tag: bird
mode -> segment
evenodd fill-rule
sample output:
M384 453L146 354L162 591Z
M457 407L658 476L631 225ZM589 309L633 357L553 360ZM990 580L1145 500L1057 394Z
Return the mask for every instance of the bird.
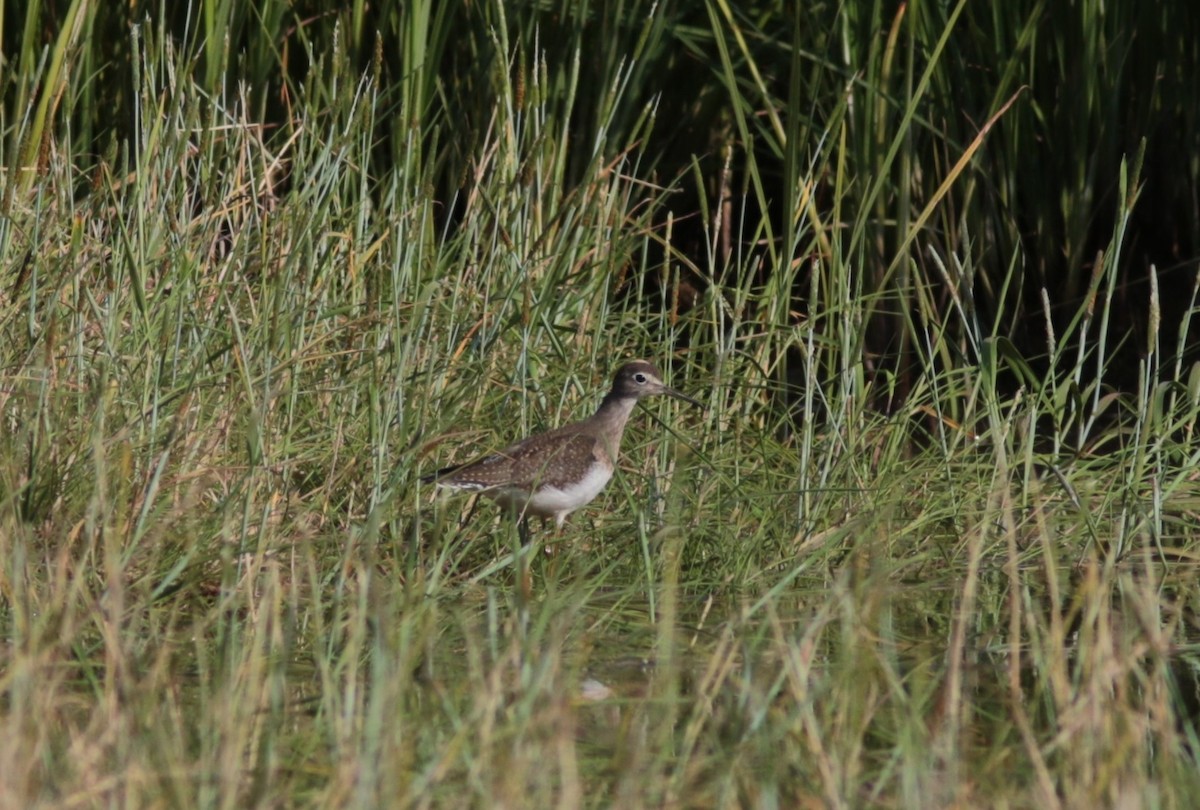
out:
M635 360L623 364L615 374L611 388L594 414L588 418L545 432L532 435L499 451L462 465L447 467L422 477L421 481L454 491L476 492L488 497L517 518L524 537L530 516L554 520L556 531L561 529L568 515L596 498L613 476L625 427L637 402L647 396L668 395L702 408L700 402L664 384L661 372L652 362Z

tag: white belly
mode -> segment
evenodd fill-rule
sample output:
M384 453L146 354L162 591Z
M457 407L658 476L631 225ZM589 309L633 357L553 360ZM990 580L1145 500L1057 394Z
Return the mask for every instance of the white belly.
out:
M594 465L586 476L570 485L561 487L544 484L531 494L522 489L506 488L487 494L503 506L519 514L534 515L545 518L554 517L557 525L561 526L567 514L591 502L604 488L612 476L612 471L600 465Z

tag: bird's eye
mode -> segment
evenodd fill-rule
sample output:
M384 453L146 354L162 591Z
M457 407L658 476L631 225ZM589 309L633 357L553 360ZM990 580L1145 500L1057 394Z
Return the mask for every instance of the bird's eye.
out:
M641 384L647 383L647 376L643 373L636 373L634 376L635 381Z

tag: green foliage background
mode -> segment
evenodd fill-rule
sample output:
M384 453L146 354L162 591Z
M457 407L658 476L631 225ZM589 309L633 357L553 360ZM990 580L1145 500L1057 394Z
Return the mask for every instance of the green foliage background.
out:
M1200 13L1185 2L654 2L112 3L5 3L0 16L0 806L1188 806L1196 788L1195 641L1200 384L1194 337L1200 221L1196 92ZM575 517L553 556L523 545L492 507L436 499L419 474L586 413L622 358L654 358L676 386L706 401L703 414L654 402L635 418L621 471L605 495Z

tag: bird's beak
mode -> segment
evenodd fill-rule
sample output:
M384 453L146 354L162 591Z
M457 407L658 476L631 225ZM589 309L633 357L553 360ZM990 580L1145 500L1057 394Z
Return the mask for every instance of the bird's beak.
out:
M667 386L663 386L662 393L684 401L703 409L703 404L695 399Z

